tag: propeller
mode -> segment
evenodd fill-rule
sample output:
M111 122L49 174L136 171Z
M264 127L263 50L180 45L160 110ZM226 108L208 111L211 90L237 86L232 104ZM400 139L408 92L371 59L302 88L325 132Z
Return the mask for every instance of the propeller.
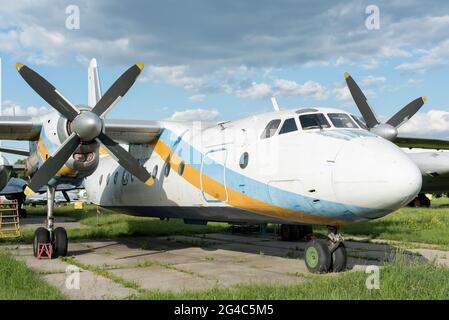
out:
M38 190L49 182L63 166L81 144L96 141L99 143L113 155L120 165L133 175L148 185L152 185L154 181L150 173L128 152L104 133L104 123L103 119L106 113L118 103L131 87L134 83L144 67L144 63L139 63L132 66L120 76L91 110L80 110L76 107L68 100L51 84L41 76L30 68L20 63L16 63L16 67L19 73L35 92L39 94L45 101L69 121L71 130L71 134L62 144L51 157L50 156L33 176L29 187L33 190Z
M377 118L368 103L366 97L360 88L351 76L346 71L344 75L347 85L356 105L361 113L368 129L372 132L388 140L394 141L398 134L398 128L406 122L423 106L426 101L426 97L425 96L417 98L405 106L385 123L381 123Z

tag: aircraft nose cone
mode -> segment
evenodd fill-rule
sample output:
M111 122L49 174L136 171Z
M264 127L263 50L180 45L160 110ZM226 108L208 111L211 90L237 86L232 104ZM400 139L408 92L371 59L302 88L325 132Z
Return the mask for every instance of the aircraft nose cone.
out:
M409 203L420 191L422 184L422 175L418 168L403 151L390 142L380 138L363 138L350 141L339 151L334 165L333 180L334 190L338 202L345 204L350 211L365 218L377 218L389 213Z
M100 118L95 114L89 111L85 111L80 114L73 120L72 125L72 130L79 136L82 141L91 141L98 137L102 130L102 122Z

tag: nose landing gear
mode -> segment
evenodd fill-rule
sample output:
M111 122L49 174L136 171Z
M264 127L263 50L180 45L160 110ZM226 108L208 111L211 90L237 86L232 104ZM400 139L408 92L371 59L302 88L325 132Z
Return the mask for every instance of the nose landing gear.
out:
M33 248L33 253L36 258L56 258L60 256L66 256L68 251L68 240L66 231L63 227L54 228L54 210L55 188L54 186L47 186L47 227L45 228L41 227L37 228L34 235ZM51 247L52 250L42 250L43 247ZM45 253L45 257L41 256Z
M338 233L338 227L328 226L328 239L313 239L306 244L305 251L305 262L307 267L310 272L315 273L340 272L345 270L347 266L347 254L343 239L340 233Z

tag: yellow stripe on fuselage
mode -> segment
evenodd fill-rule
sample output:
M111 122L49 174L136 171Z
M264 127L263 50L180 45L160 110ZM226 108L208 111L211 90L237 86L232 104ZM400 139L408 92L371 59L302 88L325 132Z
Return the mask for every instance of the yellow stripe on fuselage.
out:
M99 149L100 156L101 155L106 155L110 154L108 152L104 147L100 146Z
M38 150L42 159L45 161L50 157L48 150L44 144L43 140L40 138L39 137L38 144Z

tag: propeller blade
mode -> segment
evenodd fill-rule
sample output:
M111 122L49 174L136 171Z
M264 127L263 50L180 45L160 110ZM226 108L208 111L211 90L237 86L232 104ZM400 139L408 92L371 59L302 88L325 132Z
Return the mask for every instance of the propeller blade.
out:
M31 182L29 186L34 192L40 189L40 188L48 183L50 179L52 179L71 156L76 149L80 143L79 137L73 132L70 137L57 149L53 156L50 156L33 176Z
M349 73L345 72L344 75L347 85L354 100L356 105L361 113L363 117L368 128L372 128L379 124L379 122L373 112L371 108L367 102L367 98L357 84L349 74Z
M130 173L146 184L151 186L154 182L154 180L149 172L128 152L124 149L117 143L102 132L97 139L108 151L114 155L120 165L126 169Z
M39 94L48 104L54 108L66 118L71 121L78 115L80 111L71 103L57 91L57 89L45 79L37 73L28 67L18 62L16 64L16 68L19 73L35 92Z
M101 117L119 101L127 92L135 82L144 67L144 63L138 63L131 67L121 75L102 97L91 111Z
M407 121L423 106L426 101L426 97L424 96L414 100L407 105L398 112L387 121L386 123L392 126L397 128Z

